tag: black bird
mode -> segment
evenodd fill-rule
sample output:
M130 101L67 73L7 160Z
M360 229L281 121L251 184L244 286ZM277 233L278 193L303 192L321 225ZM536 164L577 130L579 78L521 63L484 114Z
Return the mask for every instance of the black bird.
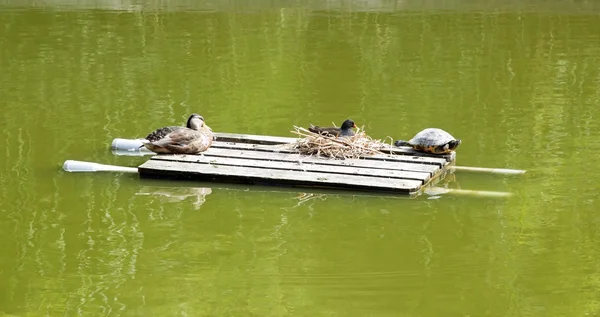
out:
M310 125L312 126L308 128L309 131L323 135L327 135L335 137L347 137L356 135L353 129L357 127L354 121L350 119L346 119L339 128L335 127L322 127Z

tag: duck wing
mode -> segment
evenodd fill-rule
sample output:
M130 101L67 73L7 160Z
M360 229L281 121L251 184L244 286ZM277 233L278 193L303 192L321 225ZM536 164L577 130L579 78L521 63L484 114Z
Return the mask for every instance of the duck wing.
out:
M151 142L155 142L160 140L164 138L170 134L171 133L179 129L180 129L184 128L180 126L166 126L168 127L163 127L156 130L147 135L145 139Z
M202 135L197 131L191 129L179 127L179 129L176 129L162 138L155 141L150 141L153 145L162 147L170 145L178 145L182 146L187 144L196 139Z

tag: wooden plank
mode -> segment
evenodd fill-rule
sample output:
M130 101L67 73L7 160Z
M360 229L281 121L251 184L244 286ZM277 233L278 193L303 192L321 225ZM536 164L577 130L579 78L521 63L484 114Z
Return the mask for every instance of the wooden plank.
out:
M259 144L268 145L273 145L291 143L296 142L297 138L289 137L272 136L262 135L243 134L215 132L214 135L217 141L224 142L247 143Z
M438 167L444 166L449 163L445 158L419 156L397 155L377 154L375 155L367 156L360 159L364 160L385 161L390 161L412 163L430 164L440 166ZM282 145L264 145L243 143L223 142L214 141L211 148L233 149L283 153L298 153L297 151Z
M421 181L411 180L363 176L347 175L313 172L304 172L245 167L204 164L155 160L151 159L138 167L141 177L160 177L193 178L201 180L227 181L256 183L277 184L296 186L317 186L339 188L348 188L362 190L389 191L408 194L416 192L421 186Z
M371 176L418 180L425 184L430 178L430 173L392 170L388 170L360 167L327 165L304 163L300 164L297 162L285 162L244 159L238 158L213 157L194 155L165 155L161 156L156 156L151 159L156 160L172 161L204 164L221 165L264 168L304 172L320 172L337 174Z
M297 154L293 154L247 150L224 149L215 147L212 147L203 153L205 156L214 157L242 158L266 161L277 161L292 162L296 163L300 161L304 163L309 163L327 165L346 166L361 167L379 169L407 171L420 172L425 172L433 175L441 170L439 166L426 164L415 163L393 162L377 161L377 162L353 159L339 160L330 159L322 157L308 156Z
M299 138L291 137L261 135L244 134L228 133L214 133L217 141L224 142L243 143L265 145L272 145L287 144L296 142ZM399 147L391 146L389 147L385 147L380 150L383 152L398 155L421 156L425 157L442 158L447 161L453 161L455 157L455 152L446 155L432 154L416 151L409 147Z

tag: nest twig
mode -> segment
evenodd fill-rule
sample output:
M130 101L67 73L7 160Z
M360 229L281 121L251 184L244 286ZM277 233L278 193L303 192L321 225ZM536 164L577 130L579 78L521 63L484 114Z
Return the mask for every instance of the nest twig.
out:
M340 138L314 133L304 128L300 127L294 126L294 131L289 131L301 137L297 142L293 144L296 150L305 155L319 155L337 159L356 158L378 154L385 154L379 150L388 146L384 141L374 139L366 135L363 128L359 128L354 136Z

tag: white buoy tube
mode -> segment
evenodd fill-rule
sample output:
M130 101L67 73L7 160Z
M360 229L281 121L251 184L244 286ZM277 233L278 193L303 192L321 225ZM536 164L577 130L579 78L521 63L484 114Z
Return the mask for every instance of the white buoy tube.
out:
M450 167L456 171L480 172L490 173L494 174L513 175L521 175L526 173L526 171L524 170L507 169L499 168L489 168L477 167L457 166Z
M143 146L142 140L138 139L129 139L115 138L111 145L111 149L112 153L116 155L127 156L135 156L154 155L155 153L149 150Z
M469 190L448 188L434 187L430 187L425 190L425 193L431 195L439 195L446 194L462 196L484 197L495 198L506 198L511 197L514 193L506 192L491 191L473 190Z
M91 162L80 161L72 160L66 160L63 165L63 170L69 172L116 172L135 173L139 172L137 168L108 165Z

